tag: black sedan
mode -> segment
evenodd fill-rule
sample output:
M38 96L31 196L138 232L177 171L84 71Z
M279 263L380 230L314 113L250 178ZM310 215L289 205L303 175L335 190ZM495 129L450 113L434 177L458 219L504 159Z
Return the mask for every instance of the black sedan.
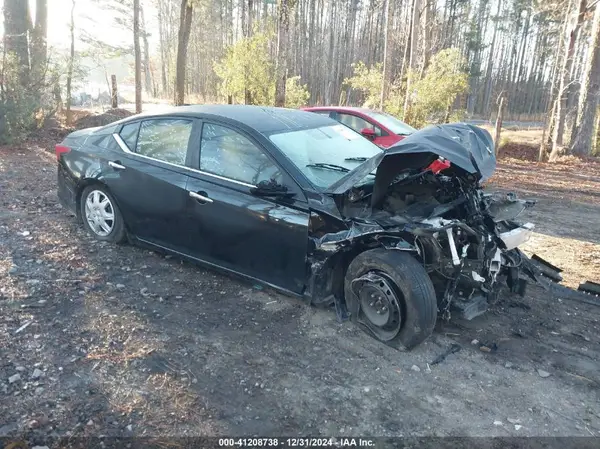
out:
M134 116L101 128L91 128L71 133L57 146L59 199L97 239L117 243L130 241L257 280L290 294L306 297L312 304L335 305L341 317L348 316L379 340L410 349L431 335L439 312L448 317L451 309L470 318L486 311L488 297L499 289L498 275L505 275L516 291L522 271L535 278L517 245L526 240L533 225L519 226L506 211L512 208L515 215L530 204L513 198L506 200L483 194L479 182L493 172L495 161L488 133L467 125L450 125L416 133L385 153L362 136L330 119L310 112L253 106L216 105L179 107L160 114ZM504 216L495 218L493 210L500 210Z

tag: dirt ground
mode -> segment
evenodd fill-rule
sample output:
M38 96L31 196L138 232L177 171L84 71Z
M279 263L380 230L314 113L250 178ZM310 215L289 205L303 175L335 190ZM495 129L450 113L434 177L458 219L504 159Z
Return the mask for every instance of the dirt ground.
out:
M322 310L255 285L130 245L118 246L96 242L58 205L55 192L56 162L48 139L0 149L0 435L26 439L31 445L44 443L49 437L82 436L306 435L405 436L600 436L600 308L556 297L536 286L529 289L525 299L504 294L489 313L471 322L440 323L432 339L410 352L399 352L368 337L349 323L338 324L333 310ZM516 189L540 202L526 217L538 224L538 232L527 247L563 267L571 286L585 279L600 281L600 165L572 161L551 167L515 160L503 160L489 188ZM436 365L432 362L455 345L461 349Z

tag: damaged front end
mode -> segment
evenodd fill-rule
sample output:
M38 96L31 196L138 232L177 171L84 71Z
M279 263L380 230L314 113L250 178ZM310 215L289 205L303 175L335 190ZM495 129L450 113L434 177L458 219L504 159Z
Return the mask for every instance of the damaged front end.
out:
M524 294L527 280L536 280L536 274L518 247L529 239L534 227L531 223L520 224L514 220L534 202L519 200L514 194L487 194L481 184L493 174L496 163L491 136L486 131L470 125L454 124L432 127L414 134L382 154L370 159L329 188L327 193L333 201L341 220L335 220L332 213L314 208L311 233L313 246L309 252L311 267L311 294L315 302L343 296L335 290L336 280L343 276L343 262L368 249L380 246L391 251L406 251L412 253L428 273L436 292L439 314L449 319L451 311L469 320L485 312L489 303L494 301L503 283L507 284L512 292Z

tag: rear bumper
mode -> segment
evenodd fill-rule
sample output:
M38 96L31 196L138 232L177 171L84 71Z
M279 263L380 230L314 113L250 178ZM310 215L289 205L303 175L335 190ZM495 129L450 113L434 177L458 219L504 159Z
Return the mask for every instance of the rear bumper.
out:
M76 184L62 165L63 164L58 163L57 180L57 194L60 204L65 208L77 215L77 193Z

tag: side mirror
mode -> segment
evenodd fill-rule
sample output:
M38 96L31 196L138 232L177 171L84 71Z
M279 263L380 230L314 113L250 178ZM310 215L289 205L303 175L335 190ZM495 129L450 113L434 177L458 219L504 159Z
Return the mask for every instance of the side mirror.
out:
M370 140L374 140L376 138L376 134L374 130L371 128L363 128L360 133L366 138Z
M264 180L259 182L256 187L250 189L250 191L253 195L260 196L289 197L294 195L288 192L288 188L287 187L276 182L276 181L272 179L270 180Z

